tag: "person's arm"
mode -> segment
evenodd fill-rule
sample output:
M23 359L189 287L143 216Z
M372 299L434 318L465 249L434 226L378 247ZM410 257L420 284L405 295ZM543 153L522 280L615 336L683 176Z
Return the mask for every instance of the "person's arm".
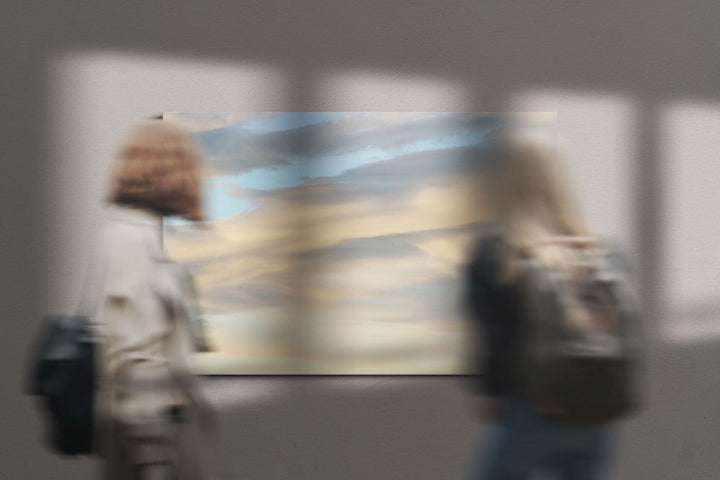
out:
M174 271L181 289L181 298L179 302L180 313L187 323L192 339L193 347L196 352L209 352L213 350L207 337L206 325L199 307L199 296L194 279L188 268L183 265L177 264Z
M166 353L170 369L177 383L188 399L198 416L202 427L209 429L205 432L213 437L217 428L215 413L211 403L205 394L202 384L194 372L191 363L191 356L198 351L198 337L193 328L192 303L196 301L195 297L187 298L192 293L188 289L188 285L182 283L190 280L190 275L183 277L182 272L175 263L169 262L166 267L164 298L168 305L169 317L172 329L166 349Z
M182 307L175 310L175 315L172 316L172 328L166 353L171 371L178 384L200 417L201 424L209 428L212 433L216 427L214 411L210 402L205 394L200 381L193 371L190 361L194 348L192 337L187 319L182 317L186 307Z
M464 307L472 328L470 351L471 371L468 386L473 396L471 408L474 414L484 420L498 419L500 407L508 391L509 375L510 346L512 331L512 326L506 319L498 317L499 308L497 294L497 260L496 241L487 239L479 244L465 270L465 282Z

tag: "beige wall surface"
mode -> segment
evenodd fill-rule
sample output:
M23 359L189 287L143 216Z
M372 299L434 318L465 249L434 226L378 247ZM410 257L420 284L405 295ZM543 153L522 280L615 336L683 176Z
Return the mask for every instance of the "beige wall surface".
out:
M622 427L616 470L618 479L714 479L720 469L719 385L711 371L720 359L720 248L719 196L720 102L717 23L720 5L709 1L664 2L468 1L329 2L323 0L246 2L64 2L53 4L31 0L4 7L3 76L2 168L0 193L1 309L6 322L1 361L4 381L0 478L91 478L93 462L57 459L39 444L41 425L30 399L20 394L26 350L44 312L72 309L81 288L84 267L102 216L101 201L113 150L134 121L166 111L557 111L560 134L567 141L579 202L600 229L626 243L635 260L650 327L649 409ZM472 421L460 380L453 378L333 377L331 378L207 378L206 384L223 417L224 452L234 479L414 479L461 478L477 436L486 437L488 429Z

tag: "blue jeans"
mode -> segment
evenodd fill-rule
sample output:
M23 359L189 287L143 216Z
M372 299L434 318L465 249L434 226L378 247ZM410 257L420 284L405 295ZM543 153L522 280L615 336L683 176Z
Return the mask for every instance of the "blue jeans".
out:
M577 428L561 426L547 420L537 414L525 403L519 400L513 399L506 402L500 423L492 434L489 445L482 442L471 473L471 480L530 480L535 472L550 472L551 476L546 478L569 480L600 480L606 478L612 432L612 427L581 427Z

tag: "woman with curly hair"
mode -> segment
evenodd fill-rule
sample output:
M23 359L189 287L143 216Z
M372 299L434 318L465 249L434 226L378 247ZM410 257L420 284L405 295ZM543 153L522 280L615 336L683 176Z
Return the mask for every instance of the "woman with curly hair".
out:
M94 315L101 342L98 357L98 389L96 405L96 449L104 461L104 478L115 480L170 478L189 480L204 478L197 443L198 426L207 426L212 416L199 384L188 363L193 341L188 321L189 309L175 265L164 252L162 242L162 221L164 216L177 215L194 222L202 219L198 153L190 135L179 126L159 119L139 124L120 149L112 179L110 195L111 219L100 236L96 284L99 292Z

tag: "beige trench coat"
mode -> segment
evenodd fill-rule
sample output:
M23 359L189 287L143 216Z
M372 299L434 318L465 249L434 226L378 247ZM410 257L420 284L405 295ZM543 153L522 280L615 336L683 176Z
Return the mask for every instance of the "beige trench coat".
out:
M111 220L101 234L100 243L94 263L101 266L94 269L96 294L95 322L102 341L98 357L99 387L96 405L96 450L104 459L104 479L123 480L153 478L171 478L190 480L205 478L202 472L197 431L209 410L199 385L187 362L193 346L187 320L188 308L175 272L177 267L163 252L161 235L162 217L143 210L113 207ZM170 410L180 406L186 422L171 421Z

